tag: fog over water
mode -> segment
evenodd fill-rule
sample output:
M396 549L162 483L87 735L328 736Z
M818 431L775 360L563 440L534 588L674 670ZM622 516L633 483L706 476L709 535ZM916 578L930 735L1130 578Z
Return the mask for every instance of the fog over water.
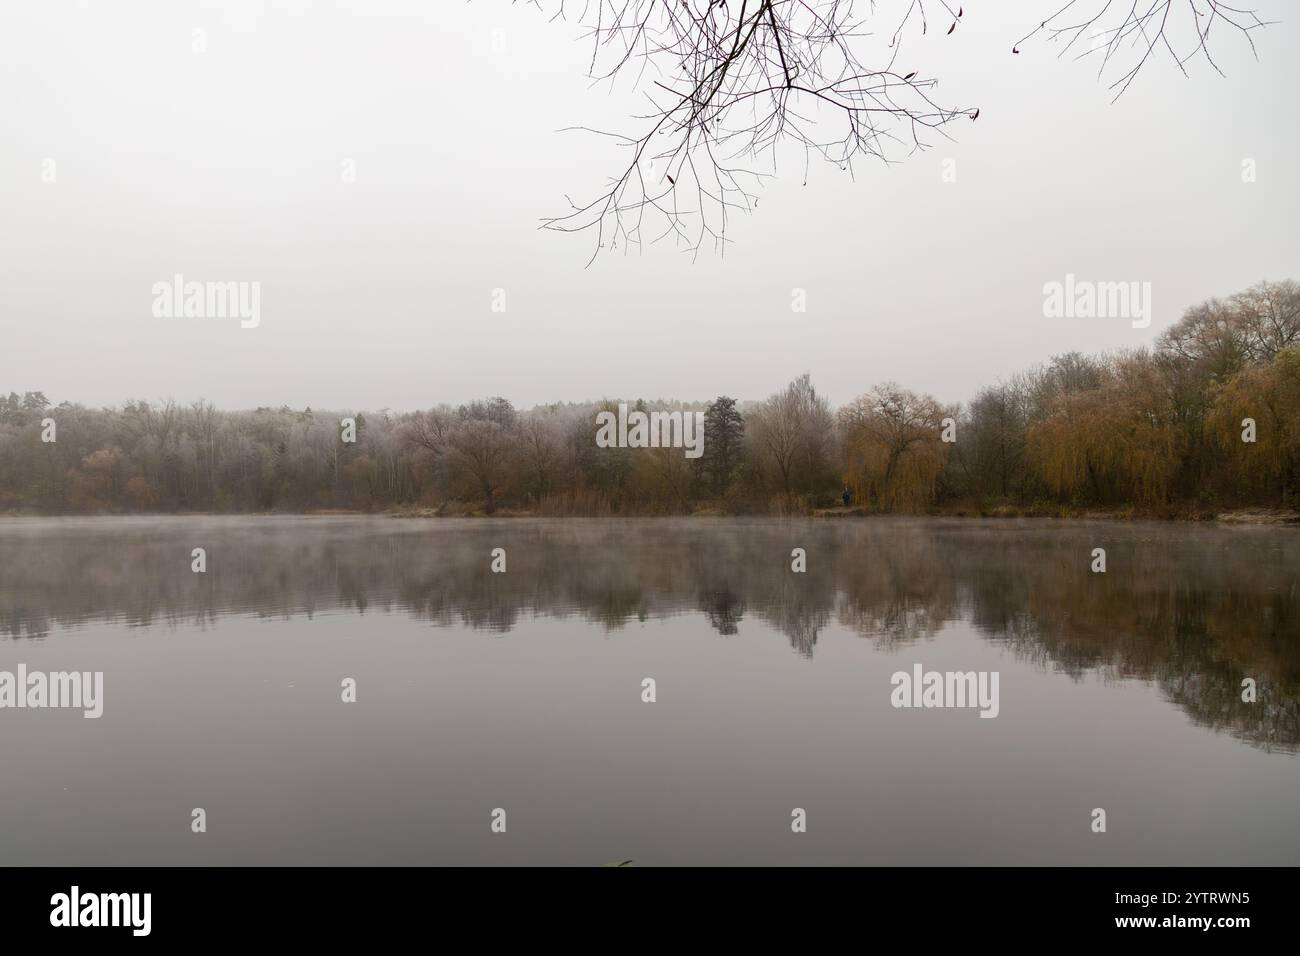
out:
M0 524L0 668L104 671L104 717L28 709L1 714L0 851L14 863L394 862L639 863L1300 863L1300 624L1300 539L1293 530L1137 523L950 520L430 520L383 518L2 519ZM1000 713L987 721L970 709L895 709L890 703L892 673L925 670L1000 672ZM488 813L498 806L509 812L508 835L492 835ZM808 834L791 839L791 808L808 810ZM209 833L189 833L190 808L207 809ZM1109 833L1089 832L1091 808L1107 808ZM1107 573L1089 572L1091 548L1107 549ZM208 572L191 572L192 548L207 549ZM793 547L806 549L807 573L790 572ZM506 549L508 572L490 572L492 549ZM1258 682L1258 702L1241 702L1242 678ZM340 701L344 677L357 680L357 703ZM645 677L657 683L656 703L641 701Z

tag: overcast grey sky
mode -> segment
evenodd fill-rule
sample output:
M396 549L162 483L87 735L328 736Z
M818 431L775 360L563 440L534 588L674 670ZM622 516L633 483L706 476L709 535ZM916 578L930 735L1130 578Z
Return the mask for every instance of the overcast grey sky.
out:
M505 0L229 3L32 1L4 4L0 57L0 391L43 389L51 399L115 405L127 398L207 399L229 408L275 405L403 410L499 393L520 404L605 397L761 398L803 370L838 404L888 378L951 402L1062 350L1092 351L1150 342L1190 304L1267 279L1300 278L1297 94L1300 64L1292 21L1256 33L1260 61L1226 32L1217 51L1226 79L1198 59L1184 79L1166 59L1153 61L1116 105L1092 68L1035 44L1013 57L1010 44L1058 6L1057 0L970 2L959 31L935 30L906 48L915 68L938 77L945 102L981 107L981 117L898 166L860 164L855 181L832 166L814 166L806 187L794 165L766 187L756 214L736 221L725 260L705 250L695 261L665 244L587 264L592 239L539 231L537 224L618 171L609 144L558 129L577 124L633 129L625 117L638 105L625 90L591 89L577 29ZM1122 320L1044 319L1042 285L1065 277L1152 282L1155 321L1145 330ZM261 281L261 326L242 330L237 319L154 318L151 286L179 272L189 279ZM1256 0L1266 19L1293 13L1282 0ZM807 313L790 311L794 287L807 290ZM506 289L507 312L490 312L492 289ZM956 159L957 182L940 181L945 158ZM1241 181L1244 158L1257 163L1257 182ZM341 163L355 160L356 183L342 182ZM193 52L193 29L205 30L207 52ZM57 179L42 182L50 158Z

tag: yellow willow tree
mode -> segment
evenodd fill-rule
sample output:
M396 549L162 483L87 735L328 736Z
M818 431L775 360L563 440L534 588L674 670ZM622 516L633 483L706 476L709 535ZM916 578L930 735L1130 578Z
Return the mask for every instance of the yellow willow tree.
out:
M1144 350L1115 357L1107 363L1100 383L1093 387L1061 391L1049 400L1047 416L1030 427L1027 439L1029 459L1039 477L1056 496L1074 501L1130 501L1148 504L1166 503L1181 460L1184 439L1171 420L1168 386L1156 364Z
M1208 424L1216 442L1227 458L1226 469L1238 493L1262 493L1269 498L1280 496L1282 506L1292 506L1296 503L1300 482L1300 346L1292 346L1278 352L1270 362L1247 367L1232 377L1216 395L1208 417ZM1253 423L1253 431L1247 427L1247 418Z
M920 510L934 501L937 479L944 463L946 447L940 438L945 410L934 398L903 389L893 383L884 383L839 410L838 419L841 438L841 468L845 481L858 501L880 510Z

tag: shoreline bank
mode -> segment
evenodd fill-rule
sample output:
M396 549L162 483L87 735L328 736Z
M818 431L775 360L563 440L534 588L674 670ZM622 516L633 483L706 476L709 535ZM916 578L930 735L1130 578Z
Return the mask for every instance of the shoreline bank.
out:
M413 508L377 510L325 509L214 512L204 511L134 512L60 512L16 511L0 512L0 518L183 517L357 517L368 516L410 519L496 518L501 519L570 519L574 520L672 518L728 519L757 518L801 518L863 520L898 518L997 520L1033 519L1071 521L1154 521L1174 523L1213 523L1243 525L1275 525L1300 527L1300 513L1278 509L1244 508L1218 511L1057 508L1028 506L1024 507L997 506L992 508L958 507L920 512L886 512L857 507L818 508L797 512L733 512L716 509L703 509L692 512L549 513L544 511L502 508L489 515L481 509Z

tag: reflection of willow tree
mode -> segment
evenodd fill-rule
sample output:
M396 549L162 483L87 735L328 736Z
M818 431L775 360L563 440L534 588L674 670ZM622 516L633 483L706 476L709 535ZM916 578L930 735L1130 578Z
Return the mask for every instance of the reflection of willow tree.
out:
M801 578L786 574L782 578L778 589L764 592L764 599L756 602L755 613L762 620L787 636L795 649L804 656L811 656L820 631L829 623L834 596L829 575L806 576Z
M783 633L797 652L808 657L831 622L890 649L933 638L953 622L963 622L1022 657L1079 679L1088 674L1153 681L1197 722L1266 746L1293 750L1300 741L1300 592L1300 536L1288 529L1231 530L1133 525L1008 522L992 527L959 521L792 522L741 519L666 521L405 521L378 519L262 519L212 522L166 521L13 525L0 543L0 625L12 638L45 636L56 627L111 619L135 625L196 623L207 627L229 613L285 618L344 608L368 614L400 611L437 624L506 633L528 616L579 617L612 632L631 622L699 612L720 635L746 635L750 619ZM189 571L190 541L202 541L209 554L207 575ZM1095 545L1107 547L1108 574L1090 574L1088 556ZM499 545L508 551L508 574L490 573L490 552ZM807 550L807 573L790 572L790 549ZM1257 680L1258 703L1241 702L1241 680Z
M951 554L934 535L906 533L898 536L886 533L873 540L852 535L843 542L840 556L841 576L838 616L840 623L858 633L875 637L882 646L897 647L934 636L945 624L962 616L957 600L957 579L950 568Z
M1018 653L1051 665L1079 680L1088 673L1153 681L1197 722L1264 745L1293 749L1300 740L1300 650L1293 639L1300 629L1295 563L1299 546L1292 535L1265 539L1277 552L1267 557L1245 540L1234 555L1217 536L1204 535L1200 545L1166 549L1161 541L1128 536L1107 546L1111 574L1079 576L1079 554L1088 554L1084 539L1068 551L1046 537L1018 553L998 553L973 575L973 622L990 637L1009 642ZM1257 703L1243 703L1241 681L1253 677L1261 689ZM971 569L956 569L964 580Z

